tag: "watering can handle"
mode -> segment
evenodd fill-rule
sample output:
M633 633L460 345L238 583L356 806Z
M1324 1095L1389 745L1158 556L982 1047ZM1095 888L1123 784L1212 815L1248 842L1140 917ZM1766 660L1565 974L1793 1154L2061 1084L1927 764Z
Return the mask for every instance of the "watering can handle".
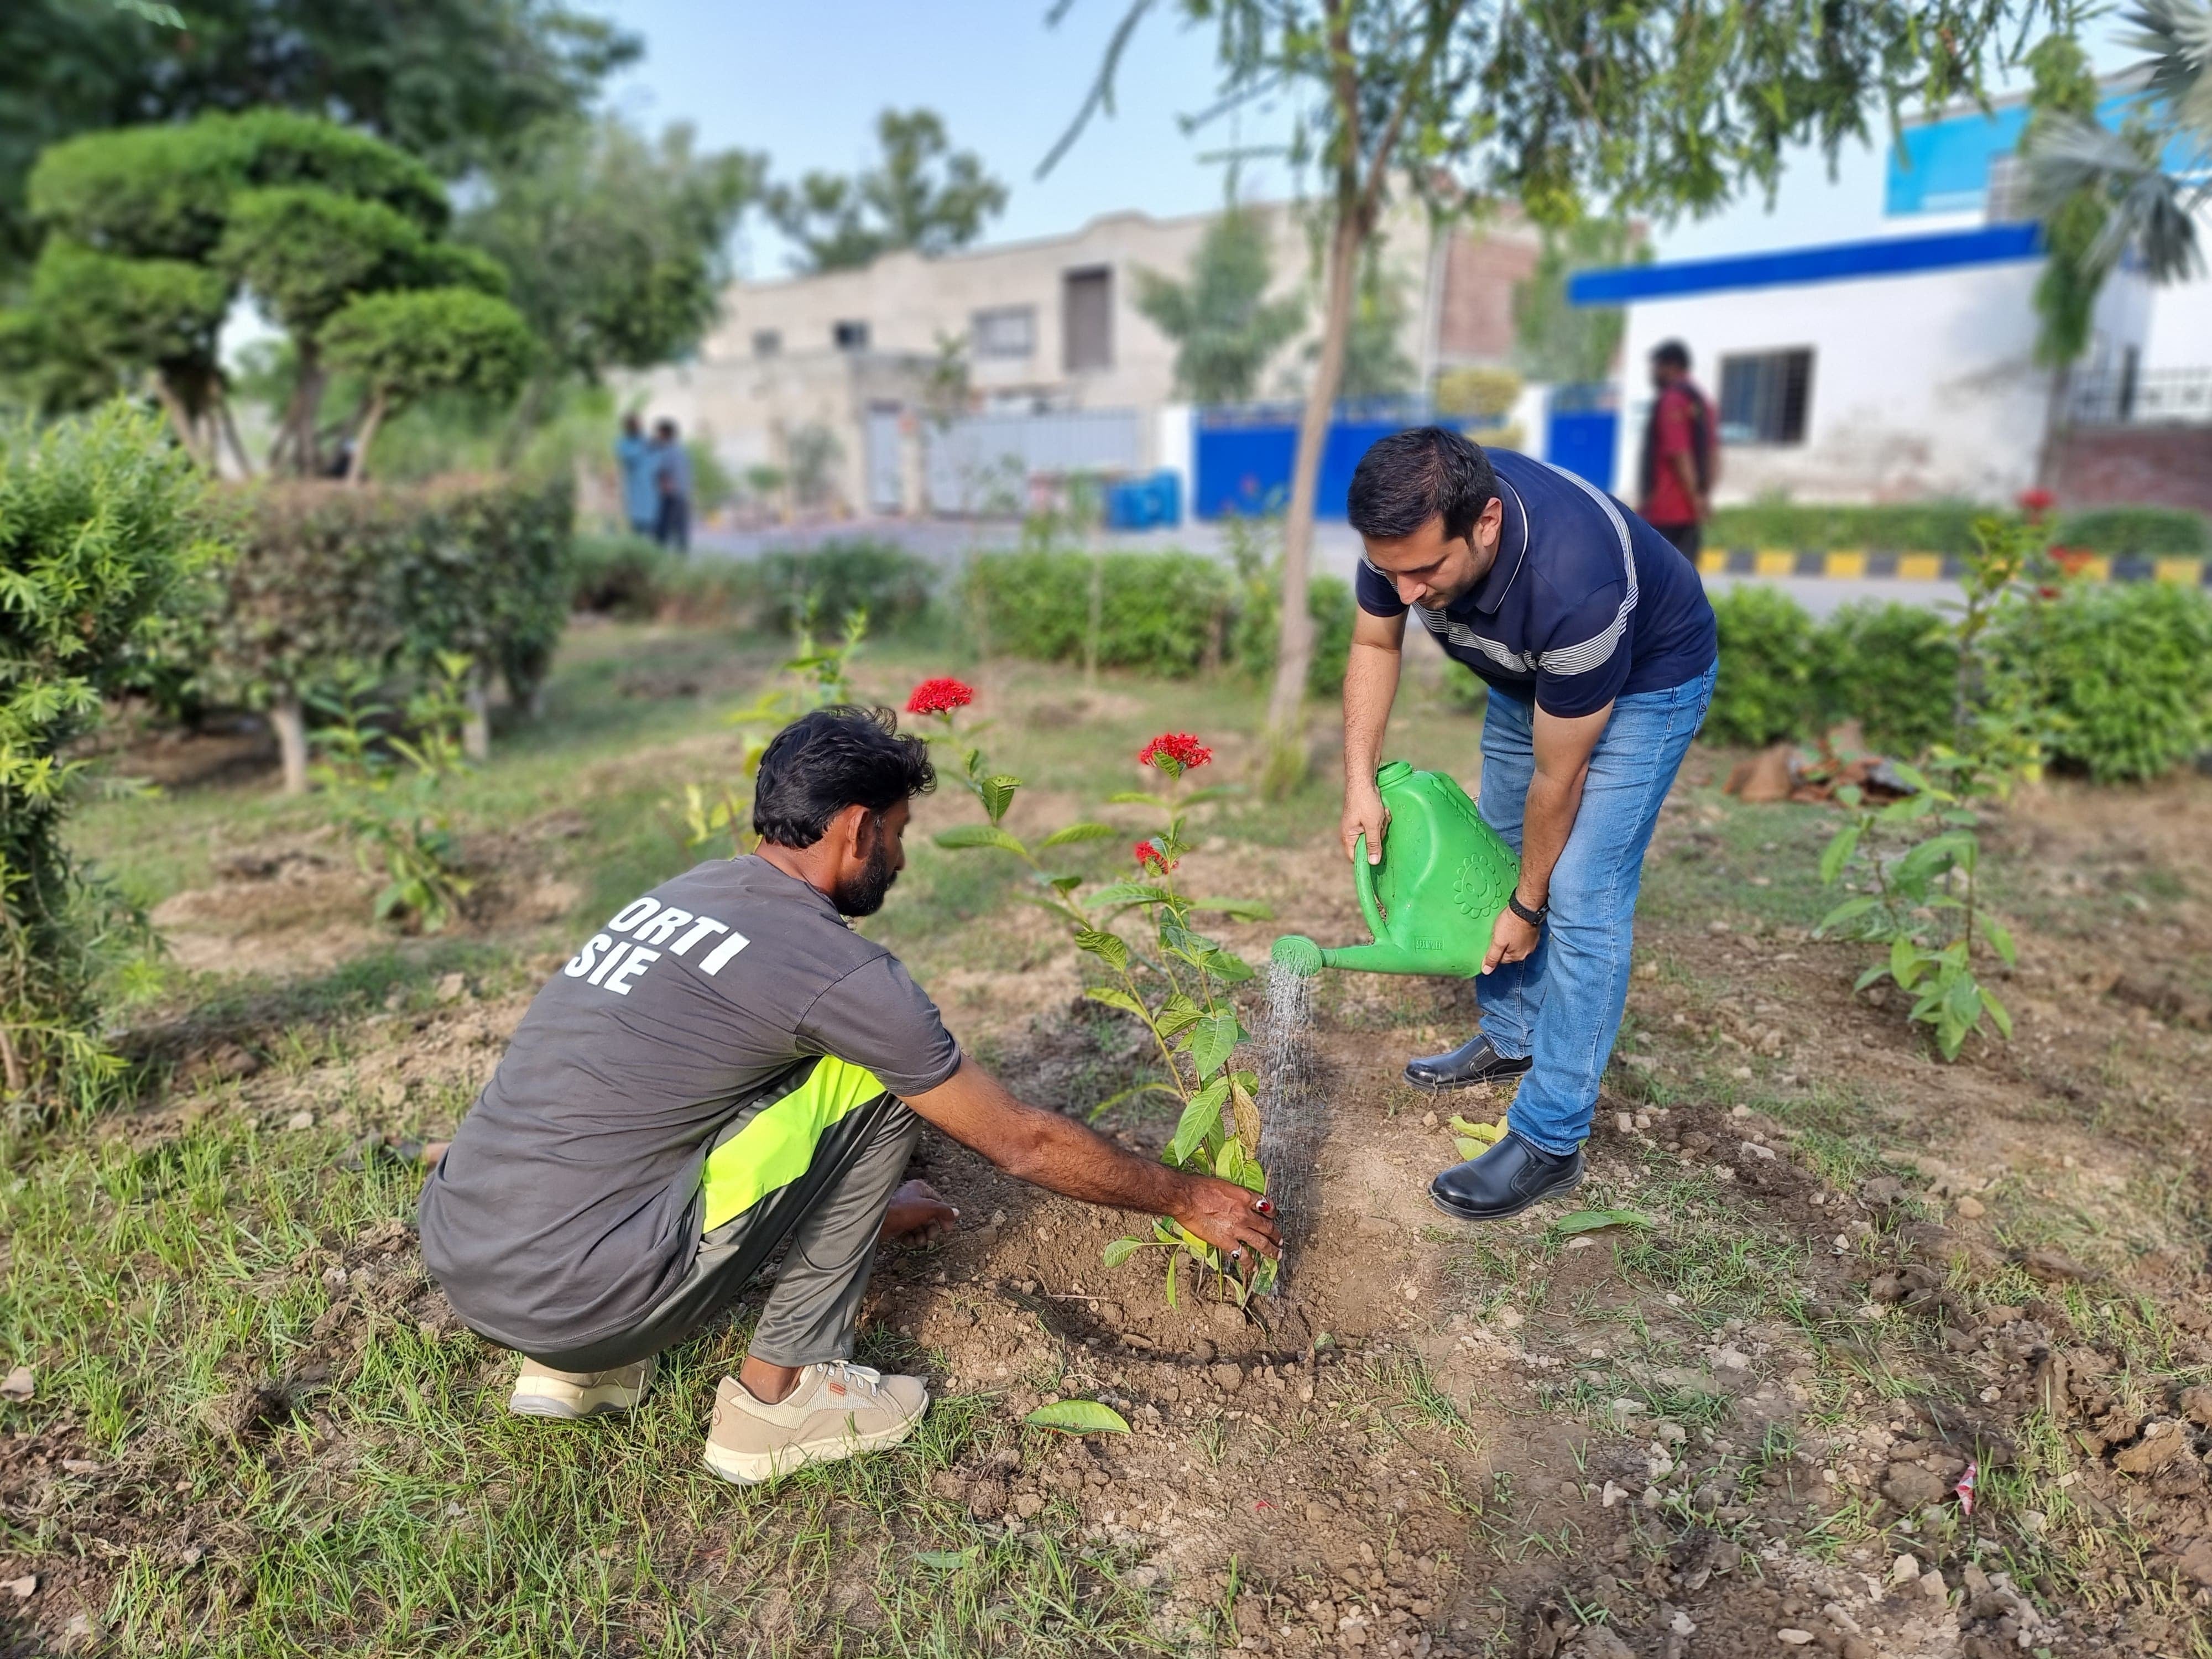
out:
M1375 890L1374 871L1377 866L1370 863L1366 855L1366 838L1364 832L1356 838L1353 861L1356 893L1364 921L1373 940L1380 944L1384 939L1384 917Z

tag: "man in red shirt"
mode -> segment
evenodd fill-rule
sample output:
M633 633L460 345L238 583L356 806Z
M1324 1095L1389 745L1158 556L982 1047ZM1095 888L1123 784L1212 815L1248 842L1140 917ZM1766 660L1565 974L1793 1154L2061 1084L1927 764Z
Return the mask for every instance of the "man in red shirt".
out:
M1681 342L1669 339L1656 348L1650 356L1651 379L1656 392L1645 431L1642 456L1640 515L1684 554L1694 560L1700 548L1702 523L1711 515L1710 494L1716 469L1711 405L1690 378L1690 354Z

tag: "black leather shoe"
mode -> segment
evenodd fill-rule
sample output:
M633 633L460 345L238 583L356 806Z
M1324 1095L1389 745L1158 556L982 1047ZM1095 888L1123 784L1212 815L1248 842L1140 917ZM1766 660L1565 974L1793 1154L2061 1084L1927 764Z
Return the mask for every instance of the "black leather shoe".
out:
M1516 1216L1547 1197L1571 1191L1580 1185L1586 1171L1581 1149L1565 1158L1544 1152L1510 1130L1480 1158L1449 1168L1436 1177L1430 1190L1433 1203L1445 1212L1469 1221L1492 1221Z
M1498 1054L1480 1034L1459 1048L1444 1054L1414 1058L1408 1062L1403 1073L1406 1081L1416 1087L1432 1091L1449 1091L1515 1079L1528 1071L1533 1061L1528 1058L1512 1059Z

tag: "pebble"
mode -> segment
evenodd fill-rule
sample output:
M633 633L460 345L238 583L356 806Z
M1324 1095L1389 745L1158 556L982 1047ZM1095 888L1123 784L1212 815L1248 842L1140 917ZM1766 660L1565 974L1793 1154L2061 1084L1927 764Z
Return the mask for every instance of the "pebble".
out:
M286 1127L289 1130L296 1131L311 1130L315 1125L315 1117L312 1110L303 1109L291 1115L286 1121Z
M1970 1219L1982 1218L1986 1212L1986 1206L1978 1200L1971 1196L1961 1196L1955 1200L1954 1207L1959 1216Z
M35 1373L30 1365L20 1364L12 1369L0 1382L0 1398L15 1403L27 1403L33 1398L35 1391Z
M1814 1638L1812 1632L1800 1628L1784 1627L1777 1630L1775 1634L1778 1640L1787 1646L1802 1646L1812 1643Z
M1494 1321L1500 1328L1510 1331L1520 1328L1524 1322L1523 1316L1518 1310L1510 1305L1500 1307L1494 1316Z
M15 1599L21 1601L29 1599L38 1589L39 1578L33 1574L5 1582L0 1588Z
M1893 1583L1901 1583L1916 1579L1920 1576L1921 1569L1918 1559L1909 1553L1899 1553L1893 1564L1891 1577Z

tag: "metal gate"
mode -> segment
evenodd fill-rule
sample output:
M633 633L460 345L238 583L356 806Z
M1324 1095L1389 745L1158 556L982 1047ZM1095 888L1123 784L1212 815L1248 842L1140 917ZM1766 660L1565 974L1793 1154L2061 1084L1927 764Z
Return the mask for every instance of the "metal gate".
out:
M1025 504L1028 482L1037 475L1062 477L1077 472L1121 477L1144 470L1143 417L1133 410L973 415L926 430L926 475L930 508L934 512L968 514L1018 513Z
M896 405L870 407L865 418L866 508L873 514L897 514L905 507L901 433L901 412Z

